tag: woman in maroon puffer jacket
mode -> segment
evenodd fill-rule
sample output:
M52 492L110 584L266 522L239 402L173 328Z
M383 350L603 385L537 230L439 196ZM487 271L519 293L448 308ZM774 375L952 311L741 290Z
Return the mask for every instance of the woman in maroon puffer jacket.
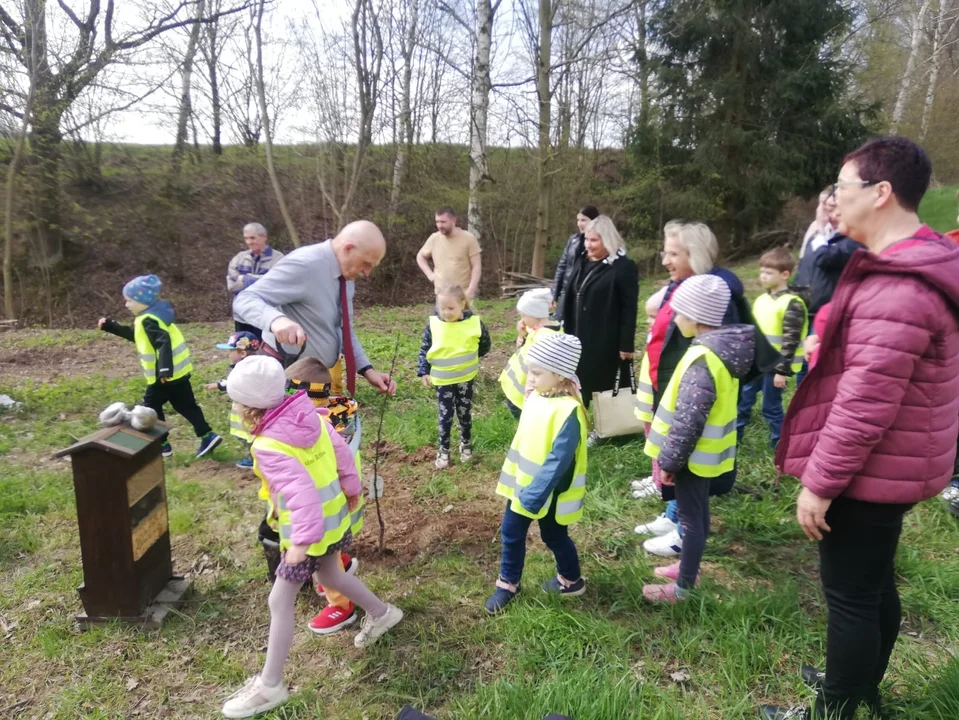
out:
M845 159L835 190L842 232L867 246L849 260L833 299L819 351L819 361L798 390L789 408L776 458L778 468L801 479L803 487L797 503L797 518L808 538L819 540L820 572L828 608L826 673L804 667L804 678L820 686L815 708L762 707L765 718L852 718L861 702L879 714L879 687L899 631L901 608L895 584L894 560L904 514L916 504L941 492L952 475L959 419L959 249L920 222L915 211L930 182L931 166L923 149L901 137L873 139Z

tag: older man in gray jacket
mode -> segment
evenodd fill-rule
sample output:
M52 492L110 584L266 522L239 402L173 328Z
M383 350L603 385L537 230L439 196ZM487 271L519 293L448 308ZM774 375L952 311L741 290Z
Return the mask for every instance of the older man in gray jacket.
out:
M385 255L385 239L376 225L368 221L357 221L347 225L334 239L296 249L284 257L267 276L239 293L234 300L233 309L236 317L263 330L264 349L279 360L300 355L317 358L329 368L336 384L341 354L346 360L346 384L352 395L355 375L361 375L381 393L394 393L396 385L387 375L375 371L353 328L354 278L369 275Z
M227 288L234 296L260 279L285 255L268 245L266 228L259 223L250 223L243 227L244 240L248 249L235 255L229 263L227 277ZM260 328L240 321L235 315L235 332L246 331L253 333L257 338L261 338Z

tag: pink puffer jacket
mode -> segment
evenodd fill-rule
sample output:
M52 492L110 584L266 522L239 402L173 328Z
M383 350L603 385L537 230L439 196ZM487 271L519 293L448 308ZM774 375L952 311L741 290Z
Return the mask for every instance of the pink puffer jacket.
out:
M942 491L952 474L959 426L959 249L924 226L916 236L931 239L903 241L879 255L857 250L846 267L832 301L829 320L821 339L819 360L798 389L788 410L776 456L777 468L796 477L818 497L833 498L840 496L876 503L917 503Z

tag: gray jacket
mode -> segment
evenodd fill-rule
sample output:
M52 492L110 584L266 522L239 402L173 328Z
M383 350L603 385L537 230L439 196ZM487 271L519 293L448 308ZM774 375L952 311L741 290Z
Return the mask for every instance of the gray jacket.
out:
M701 437L709 414L717 398L715 385L704 358L700 358L690 366L680 380L676 409L672 423L663 443L658 461L661 468L667 472L676 473L684 469L697 443ZM756 347L756 328L752 325L737 324L722 327L698 336L691 345L704 345L718 355L732 376L741 380L752 368Z

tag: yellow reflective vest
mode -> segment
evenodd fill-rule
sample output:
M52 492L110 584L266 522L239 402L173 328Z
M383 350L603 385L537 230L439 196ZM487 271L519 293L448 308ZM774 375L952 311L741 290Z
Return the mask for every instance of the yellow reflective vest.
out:
M235 436L247 443L251 443L253 439L252 435L246 427L240 415L237 410L237 406L234 402L231 406L229 418L231 435Z
M663 394L652 423L645 447L645 453L652 458L658 458L664 441L672 425L682 378L693 362L704 357L716 388L716 400L712 407L702 434L688 460L688 469L698 476L710 478L719 476L734 469L735 463L737 436L736 428L739 381L731 375L722 360L712 351L704 345L697 344L691 346L683 356Z
M804 321L799 345L796 350L791 367L794 373L801 371L804 355L804 347L802 341L808 333L808 311L804 302L797 294L786 293L774 298L767 292L761 295L755 302L753 308L754 318L760 330L766 337L771 346L777 351L781 351L783 340L783 323L786 312L790 303L795 300L802 304L804 312Z
M482 330L481 321L478 315L454 322L445 322L435 315L429 319L432 344L426 356L431 367L430 375L433 385L442 386L466 382L475 378L478 373L479 345Z
M653 416L654 390L652 383L650 372L650 362L648 353L644 353L637 382L637 391L635 396L634 415L640 421L646 423L652 422Z
M530 348L536 342L559 331L545 326L528 332L523 344L510 358L506 366L499 377L499 381L504 393L509 401L515 406L522 409L525 401L525 389L528 371L526 357Z
M568 396L544 397L534 391L527 399L519 424L501 471L496 493L510 500L510 509L516 513L535 520L545 517L550 508L553 499L551 494L539 512L533 513L525 509L519 501L520 490L529 485L546 460L561 429L572 413L576 413L580 426L580 441L577 447L572 481L567 489L561 492L557 499L555 520L562 525L572 524L582 517L586 487L587 455L587 421L581 405L575 398Z
M266 502L267 508L267 513L266 517L268 525L276 532L280 529L274 504L265 479L261 477L261 486L258 492L258 497ZM365 497L362 492L356 509L352 511L350 519L350 529L353 536L358 535L364 527L365 505ZM360 451L351 445L350 448L353 453L358 476L362 482L362 463ZM327 417L321 416L328 426L328 431L334 432L331 422ZM254 469L256 472L256 464L254 459Z
M324 534L319 542L311 544L306 551L308 555L318 557L325 555L331 545L343 539L351 524L351 517L346 498L339 483L335 455L329 434L331 430L327 423L321 423L321 435L311 448L298 448L263 435L255 436L253 443L254 472L265 481L258 466L256 450L280 453L296 459L307 469L321 498L323 511ZM276 529L279 533L281 551L287 550L292 544L292 516L283 493L275 493Z
M158 352L153 346L143 325L144 321L149 318L155 321L161 329L169 334L171 344L172 360L173 366L171 380L179 379L189 374L193 368L189 349L181 332L175 323L167 324L155 315L148 313L142 313L136 316L134 323L134 339L143 374L149 386L157 382L156 372L158 356Z

